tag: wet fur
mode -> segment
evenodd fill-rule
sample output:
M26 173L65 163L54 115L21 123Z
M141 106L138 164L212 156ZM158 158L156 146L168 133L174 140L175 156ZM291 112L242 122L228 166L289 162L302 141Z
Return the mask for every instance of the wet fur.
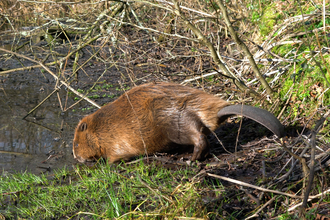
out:
M134 156L145 154L152 154L158 152L165 152L172 149L174 143L176 147L183 145L190 145L194 146L194 151L192 156L192 160L201 159L208 153L209 149L208 142L205 136L217 128L228 116L223 117L218 117L218 112L225 107L231 104L214 96L197 89L170 83L151 83L139 86L132 89L121 96L113 102L106 105L94 113L83 118L79 123L76 129L73 144L73 152L74 156L78 161L83 162L98 159L102 157L112 163L122 159L128 159ZM273 116L272 120L278 120Z

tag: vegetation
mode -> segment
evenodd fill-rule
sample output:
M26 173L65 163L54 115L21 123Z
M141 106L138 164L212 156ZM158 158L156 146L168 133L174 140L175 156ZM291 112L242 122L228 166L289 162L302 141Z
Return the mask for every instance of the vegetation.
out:
M203 187L201 183L192 182L187 178L193 176L193 169L184 169L173 171L164 168L159 164L153 163L146 166L142 161L132 165L128 165L124 163L120 164L115 167L104 164L98 164L94 167L90 169L83 166L76 167L75 171L61 170L51 177L41 176L35 176L27 173L5 176L1 177L1 193L3 197L9 196L3 192L11 192L12 199L5 198L1 200L7 208L1 211L3 215L10 218L59 218L67 216L83 218L121 218L150 217L165 216L170 217L181 216L202 217L206 215L206 208L202 204L202 195L198 193Z
M131 163L114 164L98 163L91 168L83 165L57 171L56 175L9 174L4 171L0 178L0 219L9 218L58 218L165 219L239 219L255 217L285 219L322 219L330 216L329 193L329 160L330 126L327 119L330 112L329 25L329 3L322 1L267 1L222 1L218 0L196 1L131 1L127 2L111 1L30 1L1 0L0 5L0 41L7 42L6 49L0 47L2 62L20 61L21 68L0 68L0 78L18 71L40 68L41 74L53 77L54 91L65 88L69 90L65 98L71 98L76 102L70 106L61 106L62 111L89 112L116 98L125 91L139 84L156 81L173 81L201 88L233 103L245 103L262 107L274 113L287 128L288 138L281 140L262 138L251 145L255 150L237 158L227 163L193 163L188 166L187 161L165 162L159 158L141 159ZM241 182L227 183L248 173L259 174L263 176L252 178L248 187ZM239 125L233 118L234 127L230 127L221 140L236 139ZM232 146L249 144L242 139ZM89 101L78 108L77 104L84 100ZM229 176L231 180L218 177Z
M115 219L156 218L164 218L175 219L179 218L198 219L235 219L250 213L256 204L244 205L238 205L242 203L248 203L248 197L249 193L245 194L243 190L237 191L236 187L212 178L205 176L206 173L216 171L206 167L206 172L199 172L199 166L181 166L175 169L170 169L157 160L149 164L140 159L131 164L122 163L111 166L103 163L99 163L90 168L81 165L76 167L74 171L63 169L50 176L38 176L27 173L19 174L6 174L1 176L0 200L2 208L0 216L12 219L23 218L27 219L64 218L94 219L107 218ZM262 200L272 199L277 206L266 209L268 218L276 216L280 219L296 219L287 212L277 215L284 210L281 204L286 204L285 196L269 195ZM306 214L307 219L312 219L316 209L310 209ZM330 198L328 194L322 199L328 203ZM236 204L237 208L231 207L227 204ZM288 187L288 193L296 186Z

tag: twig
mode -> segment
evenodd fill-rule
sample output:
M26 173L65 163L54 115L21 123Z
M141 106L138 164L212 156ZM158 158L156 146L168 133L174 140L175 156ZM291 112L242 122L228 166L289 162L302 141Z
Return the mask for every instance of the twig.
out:
M84 44L76 49L72 51L60 60L48 63L43 65L48 66L59 64L65 60L66 60L74 54L90 44L91 43L96 40L103 35L99 34L89 40ZM22 57L31 61L39 64L39 65L29 66L30 67L17 68L12 70L2 71L1 70L0 75L3 75L12 72L24 70L28 70L34 68L39 68L43 66L41 65L40 66L40 62L34 60L26 57L26 56L7 50L0 48L0 50L1 50L8 53L15 54L18 56ZM77 94L77 95L81 97L81 96Z
M306 201L310 201L319 197L323 196L328 193L330 193L330 189L327 190L323 192L313 196L309 196L309 199ZM297 204L293 206L291 206L288 210L289 212L292 211L303 204L303 202Z
M108 70L108 69L112 67L112 64L110 67L106 68L103 72L94 83L90 88L89 90L92 90L96 85L99 81L104 75ZM66 107L65 111L73 107L83 100L85 99L82 98L76 102L67 108ZM88 92L84 94L84 98L85 97L90 93Z
M281 138L281 145L283 149L287 152L294 158L300 161L301 165L302 164L304 175L306 177L308 176L309 170L308 166L306 164L306 159L302 157L297 155L290 150L285 144L283 140Z
M230 77L237 87L244 91L246 91L253 96L260 96L259 94L245 85L244 84L238 77L231 72L218 54L212 43L203 35L201 31L188 20L181 12L181 10L179 4L174 0L173 0L175 11L174 9L174 13L182 18L187 27L191 29L197 37L198 41L209 48L211 55L211 56L215 62L220 68L222 70L223 74L229 77Z
M27 115L26 115L22 118L23 120L33 112L37 109L48 99L56 92L59 91L59 88L55 88L57 89L53 90L53 92L52 92L43 100L36 106L31 110L29 111Z
M116 14L113 14L112 12L111 16L114 16L122 10L124 4L122 3L118 3L120 4L117 4L107 9L106 9L102 12L101 13L97 18L91 27L89 31L85 36L83 39L83 41L87 40L87 39L91 34L94 29L99 21L104 18L107 14L108 13L113 10L114 10Z
M198 11L194 9L189 8L184 6L181 6L181 8L187 11L190 11L204 16L209 17L214 17L213 15L205 13L205 12ZM174 4L174 3L163 0L156 0L156 1L161 3L166 4L173 6Z
M315 126L313 130L312 131L312 136L310 141L311 153L311 159L309 179L307 187L305 192L303 201L300 212L300 215L303 215L305 211L306 205L307 207L307 202L311 188L313 183L315 170L314 171L315 162L315 158L316 140L316 135L319 131L321 128L327 117L330 112L330 109L321 119L317 121Z
M295 195L287 193L282 192L280 191L272 190L260 187L250 184L237 180L226 177L221 176L209 173L205 173L209 176L224 180L230 182L240 185L253 188L264 192L268 192L276 194L278 194L291 197L293 198L297 198L301 199L303 197L301 196Z
M231 152L226 149L222 142L218 137L216 133L214 131L210 130L213 135L217 140L225 151L229 154L233 154Z
M275 199L277 199L278 196L275 196L268 201L259 209L252 215L246 218L245 220L251 219L257 217L260 212L268 205L272 203Z
M231 23L228 16L227 10L222 1L223 0L218 0L216 1L221 10L226 24L231 34L235 41L238 45L243 51L248 58L250 62L250 64L253 70L261 83L266 90L268 95L272 95L273 92L269 85L262 75L253 57L253 56L247 47L244 43L238 36Z
M138 174L137 173L137 177L141 183L156 195L161 199L159 200L162 204L163 206L164 204L161 198L163 198L168 201L168 202L173 203L173 202L174 201L169 198L165 196L161 193L156 192L156 190L150 187L147 183L142 180Z
M32 65L34 66L29 66L18 68L8 70L2 71L0 71L0 76L3 75L10 73L19 71L30 70L35 68L39 68L42 66L40 65ZM54 65L58 62L55 62L57 61L45 64L43 65L49 66Z
M24 55L1 48L0 47L0 51L2 51L13 54L19 57L21 57L35 63L37 63L42 67L49 73L57 80L59 80L61 84L59 86L60 88L63 84L64 85L70 90L78 96L84 99L90 103L98 108L100 108L100 106L93 101L86 97L85 96L74 89L67 83L61 80L46 66L40 62L30 58Z
M27 156L26 155L30 156L34 156L28 153L22 153L18 152L6 151L0 150L0 154L4 154L19 155L23 155Z
M111 17L112 20L119 22L123 24L133 26L138 28L142 30L149 31L150 31L161 34L172 37L175 37L191 41L198 42L200 42L196 39L195 39L184 36L177 34L171 34L161 31L151 28L141 26L128 22L121 21L115 18Z

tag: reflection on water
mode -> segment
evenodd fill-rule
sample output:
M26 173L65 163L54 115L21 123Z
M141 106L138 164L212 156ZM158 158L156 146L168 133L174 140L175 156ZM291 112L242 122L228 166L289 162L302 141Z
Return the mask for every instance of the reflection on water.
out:
M30 73L24 72L24 74L14 74L11 76L0 78L0 109L0 172L7 171L11 172L27 170L37 174L50 167L52 169L65 166L69 166L74 162L71 151L71 145L73 136L74 128L79 119L69 110L63 113L61 110L57 95L55 94L35 111L24 120L22 118L48 95L53 91L52 87L53 83L49 83L48 79L42 77L33 79L25 75ZM64 106L66 92L63 88L60 92L61 101ZM70 97L68 102L73 102Z

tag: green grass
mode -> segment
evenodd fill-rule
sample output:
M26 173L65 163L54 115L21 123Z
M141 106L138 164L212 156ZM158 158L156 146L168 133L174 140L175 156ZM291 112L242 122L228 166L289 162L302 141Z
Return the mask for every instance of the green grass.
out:
M206 208L202 206L202 202L200 193L201 183L188 180L195 174L194 169L183 169L175 171L167 169L155 164L147 165L141 162L133 165L127 165L123 163L118 165L112 165L100 164L92 168L88 168L82 165L77 167L73 172L66 169L60 170L54 175L50 177L44 175L38 176L29 173L17 174L9 174L1 176L0 181L1 186L0 191L1 215L7 218L28 218L40 219L49 218L72 217L76 216L90 218L121 218L152 217L161 216L170 218L175 216L196 217L202 217L207 215Z
M250 200L242 190L234 184L229 184L220 180L201 175L197 175L201 168L195 165L189 166L178 166L173 169L166 167L160 162L145 163L141 161L131 164L122 163L110 165L101 162L92 167L81 165L76 166L74 170L60 169L53 175L36 175L28 173L21 173L13 174L3 173L0 179L0 219L58 219L62 218L69 219L77 218L82 219L172 219L241 219L247 217L260 208L254 201ZM272 206L266 209L268 218L277 216L281 219L296 219L293 213L286 213L286 209L282 204L292 200L287 197L277 195ZM302 187L299 181L287 185L289 193ZM267 201L276 195L270 193L266 193L262 202ZM316 210L311 209L305 214L312 220ZM330 196L325 194L321 204L328 203ZM315 188L319 193L323 189L318 183ZM217 172L211 168L206 168L210 172ZM229 175L233 175L232 171L225 170ZM271 187L276 190L279 186ZM260 180L258 184L265 184Z

